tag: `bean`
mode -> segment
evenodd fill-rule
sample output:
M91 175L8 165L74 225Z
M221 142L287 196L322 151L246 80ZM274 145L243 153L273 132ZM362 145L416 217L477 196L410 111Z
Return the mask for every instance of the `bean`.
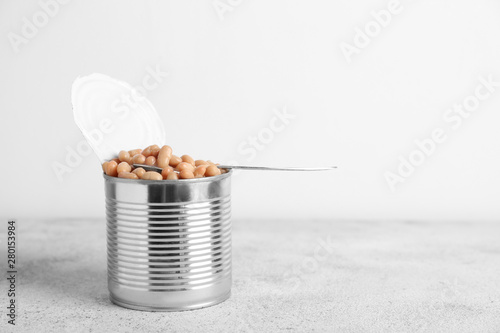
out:
M108 162L106 170L106 174L109 176L115 177L118 175L117 168L118 164L116 161L112 160L113 161Z
M134 179L139 179L139 177L134 173L124 171L117 174L119 178Z
M194 171L194 166L191 164L186 162L182 162L180 163L179 163L175 169L175 170L181 172L179 171L188 170L192 172Z
M146 157L144 155L140 154L137 154L133 156L131 162L132 160L132 164L144 164L146 160Z
M203 160L196 160L195 162L195 166L197 167L201 165L208 165L206 166L210 165L207 161Z
M191 156L187 155L182 155L181 158L183 162L190 163L193 167L195 166L195 162L193 158Z
M195 160L189 155L183 155L180 157L172 154L172 148L165 144L161 148L157 145L153 144L143 149L133 149L128 151L122 150L119 152L118 157L102 163L102 170L109 176L130 179L160 180L165 179L186 179L210 177L226 173L231 170L226 169L219 169L220 164L217 164L209 160ZM151 166L157 166L161 168L162 172L147 171L143 168L133 168L133 164L143 164Z
M142 150L143 149L136 149L128 151L131 157L132 157L138 154L141 154Z
M131 157L130 153L126 151L122 150L120 152L118 157L121 162L125 162L130 163Z
M175 171L173 172L169 172L167 176L167 179L170 180L174 180L179 179L178 175Z
M207 167L206 165L201 165L197 167L196 166L194 173L194 177L196 178L200 178L204 177Z
M154 166L156 164L157 160L154 156L148 156L145 161L145 164L148 165Z
M220 169L215 165L211 165L207 167L205 174L205 176L209 177L214 176L222 174L221 173Z
M172 155L169 161L169 165L175 168L178 164L182 162L182 159L179 157L175 155Z
M168 166L164 168L163 167L162 174L161 172L163 179L167 179L168 174L175 171L174 170L172 167Z
M157 165L162 168L163 168L167 167L172 156L172 149L170 146L166 145L164 145L160 150L158 154L157 161Z
M118 174L122 172L130 172L131 170L131 166L126 162L121 162L117 167L117 172Z
M151 145L147 147L142 151L142 155L147 156L145 157L154 156L155 158L157 157L160 150L160 147L157 145Z
M143 174L146 172L144 168L140 167L135 169L131 172L137 175L139 177L137 178L142 178Z
M190 179L194 178L194 175L192 171L188 170L184 169L186 170L182 170L179 174L179 177L182 179Z
M163 179L161 174L154 171L147 171L142 175L141 179L146 180L161 180Z

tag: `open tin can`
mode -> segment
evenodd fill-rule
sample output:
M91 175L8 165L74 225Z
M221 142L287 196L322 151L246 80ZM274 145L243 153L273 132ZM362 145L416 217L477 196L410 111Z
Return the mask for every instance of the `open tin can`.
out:
M229 297L231 288L231 220L230 183L232 171L217 176L202 178L158 181L125 179L104 175L105 183L107 234L108 285L111 301L117 305L138 310L161 311L173 311L193 309L213 305L223 301ZM151 102L137 89L126 83L102 74L95 73L75 79L72 88L72 99L74 119L88 143L96 154L101 164L115 157L122 147L145 147L155 143L161 146L165 144L166 132L162 121Z
M214 305L229 298L231 289L231 183L231 171L214 177L180 180L164 180L154 181L123 179L104 175L105 183L107 235L108 286L111 302L130 309L153 311L174 311L194 309Z

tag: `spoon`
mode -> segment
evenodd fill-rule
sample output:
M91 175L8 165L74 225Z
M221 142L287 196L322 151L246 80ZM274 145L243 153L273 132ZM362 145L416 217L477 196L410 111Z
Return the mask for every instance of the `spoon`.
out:
M259 166L237 165L217 165L218 168L223 169L231 169L254 170L279 171L323 171L332 170L337 168L337 166L319 167L271 167ZM162 172L162 168L154 166L141 164L133 164L134 168L142 167L147 171L155 171L160 173Z

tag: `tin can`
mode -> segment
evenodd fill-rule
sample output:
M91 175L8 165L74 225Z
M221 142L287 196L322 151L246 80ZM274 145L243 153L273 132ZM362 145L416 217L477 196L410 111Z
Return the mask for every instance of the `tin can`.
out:
M231 170L219 176L193 179L151 181L123 179L104 175L105 183L107 226L108 285L111 302L130 309L152 311L176 311L200 308L217 304L229 298L231 290L231 210L230 193Z

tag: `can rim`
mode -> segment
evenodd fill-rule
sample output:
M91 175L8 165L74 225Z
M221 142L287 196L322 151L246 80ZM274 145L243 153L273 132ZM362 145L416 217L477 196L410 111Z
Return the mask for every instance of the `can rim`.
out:
M228 172L215 176L199 178L186 179L162 180L155 180L133 179L122 178L109 176L103 172L103 176L106 180L118 182L134 183L147 184L172 184L177 183L180 181L184 183L189 182L189 183L210 182L214 182L218 180L227 178L233 173L232 169L228 169Z

